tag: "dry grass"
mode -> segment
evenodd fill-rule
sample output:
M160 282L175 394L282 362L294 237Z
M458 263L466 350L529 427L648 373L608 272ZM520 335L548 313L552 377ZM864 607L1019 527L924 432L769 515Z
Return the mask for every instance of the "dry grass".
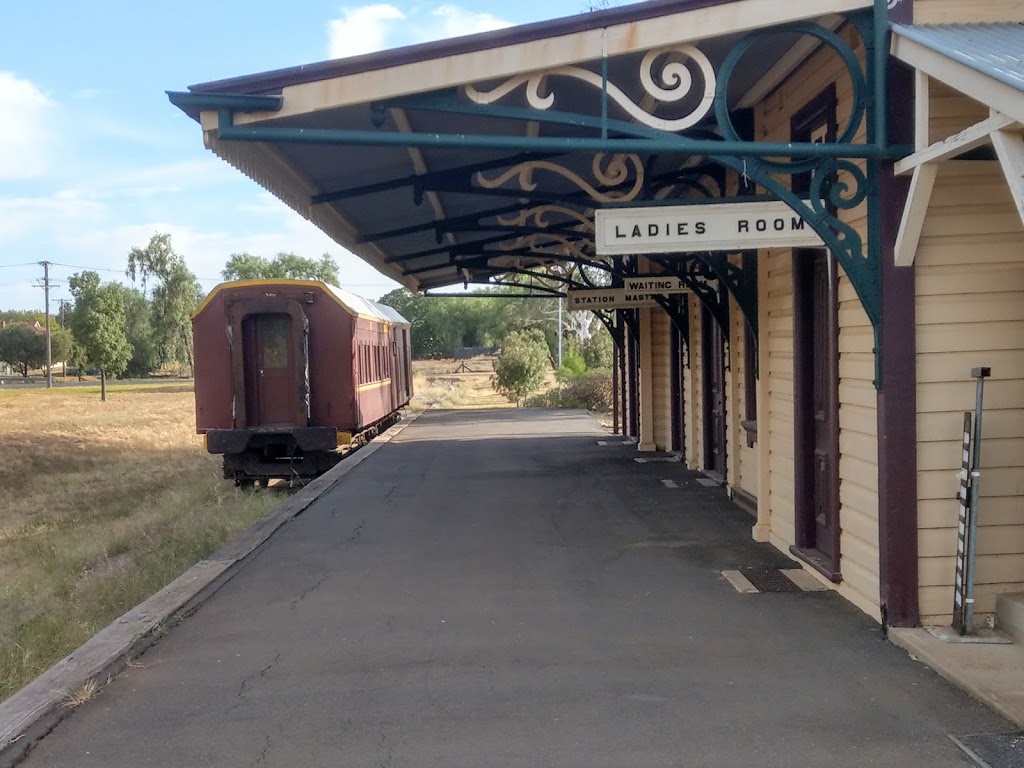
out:
M413 362L415 396L411 404L412 409L437 408L449 409L468 408L505 408L514 405L493 390L491 383L493 372L493 358L475 358L467 361L440 360L418 361Z
M280 500L280 493L240 491L220 476L220 459L204 452L194 430L194 408L192 392L140 386L108 389L108 402L100 403L97 387L0 392L0 682L0 699L4 699L129 608L148 597L237 532L255 522Z

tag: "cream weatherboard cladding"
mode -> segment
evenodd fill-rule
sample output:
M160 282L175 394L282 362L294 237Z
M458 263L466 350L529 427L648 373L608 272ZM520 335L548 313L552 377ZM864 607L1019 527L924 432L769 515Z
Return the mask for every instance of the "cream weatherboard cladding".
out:
M995 161L953 161L941 164L915 260L917 279L917 343L919 575L922 623L947 624L951 617L957 514L954 495L964 411L973 410L974 386L969 369L982 365L991 366L993 374L986 387L977 570L976 615L978 621L994 611L997 593L1024 590L1024 385L1024 253L1020 247L1024 234L1001 169ZM968 113L975 111L963 100Z
M671 361L671 336L670 319L667 313L659 307L647 311L651 313L652 366L654 415L653 440L658 451L670 451L672 446Z

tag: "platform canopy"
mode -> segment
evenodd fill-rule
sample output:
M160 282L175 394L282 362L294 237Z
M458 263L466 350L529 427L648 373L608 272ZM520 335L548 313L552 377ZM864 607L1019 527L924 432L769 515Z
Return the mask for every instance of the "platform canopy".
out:
M772 185L766 158L826 159L880 157L878 146L853 142L871 86L865 67L835 31L849 21L870 43L887 0L654 0L622 7L459 38L191 86L187 92L169 93L172 102L201 124L205 146L321 228L338 243L413 291L463 283L493 283L555 263L570 269L595 258L593 214L595 207L726 196L725 168L733 168L750 186L742 192L782 195L789 182ZM755 142L751 109L823 44L837 49L852 70L856 125L834 145L769 145ZM802 212L815 228L835 228L827 210Z

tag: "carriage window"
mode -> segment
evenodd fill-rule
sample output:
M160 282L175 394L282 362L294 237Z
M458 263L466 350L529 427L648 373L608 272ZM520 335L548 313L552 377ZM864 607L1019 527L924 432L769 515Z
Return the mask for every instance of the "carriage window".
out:
M266 314L259 317L260 324L259 328L261 339L262 367L274 369L288 367L288 339L291 320L290 316L283 314Z

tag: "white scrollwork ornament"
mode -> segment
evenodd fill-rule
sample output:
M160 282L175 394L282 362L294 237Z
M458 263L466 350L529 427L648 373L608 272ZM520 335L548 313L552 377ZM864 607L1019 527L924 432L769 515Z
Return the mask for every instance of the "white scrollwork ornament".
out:
M596 153L592 163L592 172L597 185L591 184L574 171L551 161L530 161L519 164L493 177L489 177L482 172L476 174L477 184L486 189L495 189L503 186L513 179L517 179L520 191L529 192L535 190L537 185L533 178L535 171L545 171L557 174L571 182L596 202L620 202L633 200L643 188L644 178L644 165L637 154L617 154L610 156L608 162L604 163L605 153ZM633 183L629 188L601 191L597 187L625 186L633 177Z
M555 216L570 219L568 226L574 226L578 231L590 232L594 231L593 219L585 212L581 212L561 205L543 205L521 211L518 215L511 217L497 217L499 225L512 227L530 225L543 228L552 225L549 216Z
M685 60L692 61L700 72L703 90L694 108L687 114L677 118L660 118L645 110L611 81L606 84L608 97L638 122L652 128L672 132L684 130L698 123L708 114L714 102L716 78L713 66L705 54L693 45L679 45L650 51L643 57L640 67L640 79L645 93L659 103L676 103L694 93L694 77ZM555 92L541 93L547 79L554 77L569 77L586 83L600 90L606 85L600 74L579 67L565 66L543 71L516 76L488 91L480 90L470 84L464 86L465 95L476 104L485 105L497 102L522 85L526 84L526 99L531 107L541 111L550 109L555 103ZM677 57L664 65L655 78L655 63L660 57L673 55Z

